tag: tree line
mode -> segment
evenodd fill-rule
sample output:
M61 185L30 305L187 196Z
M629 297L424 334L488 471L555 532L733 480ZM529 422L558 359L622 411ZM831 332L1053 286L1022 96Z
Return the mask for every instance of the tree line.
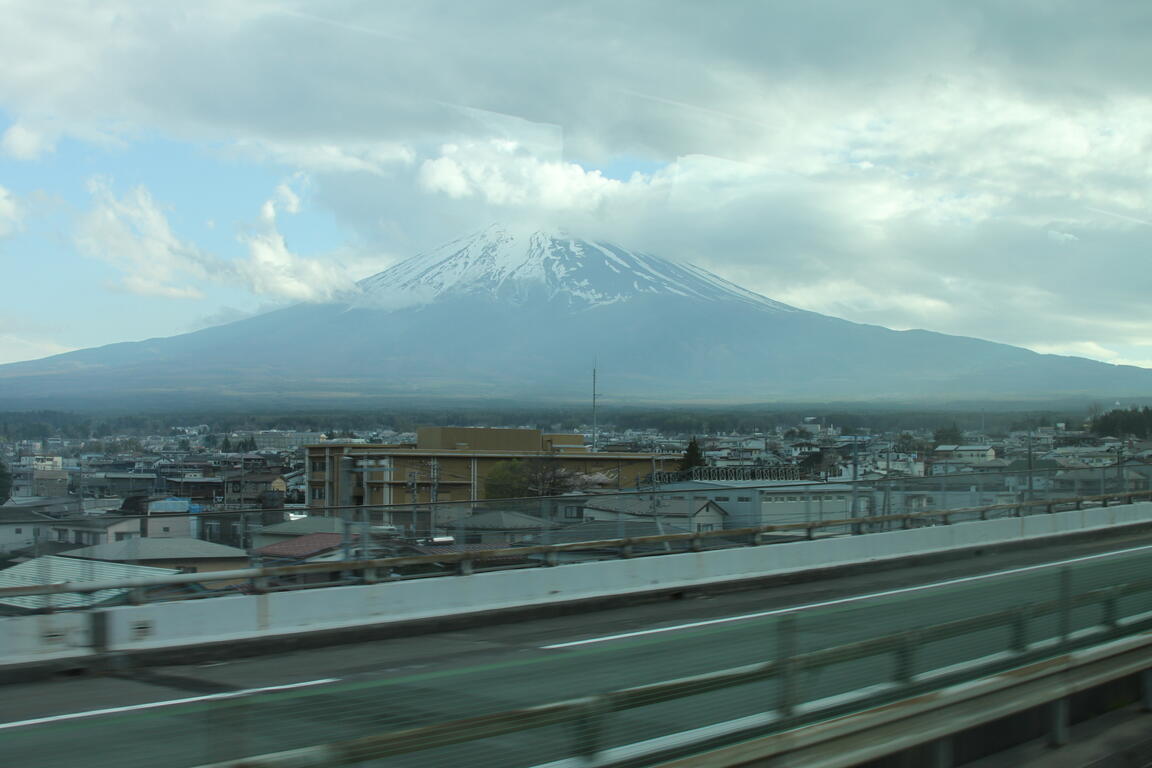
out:
M1104 436L1126 437L1132 435L1140 439L1147 439L1152 433L1152 408L1146 406L1142 408L1117 409L1095 416L1091 422L1091 430L1095 435Z
M87 413L45 410L0 413L0 441L41 440L51 437L87 439L165 434L178 427L206 425L211 433L224 434L240 431L287 430L346 434L353 430L391 429L409 433L421 426L532 426L545 431L572 431L591 422L590 409L580 406L536 407L460 406L342 410L303 410L258 412L192 410L177 412L120 413ZM875 432L929 431L949 421L962 430L982 429L993 434L1051 425L1058 421L1079 425L1088 411L1024 410L992 411L862 407L856 410L840 407L765 405L761 406L661 407L604 406L599 417L604 429L653 429L667 435L744 434L773 432L779 428L794 428L807 419L816 424L834 424L850 434L869 429Z

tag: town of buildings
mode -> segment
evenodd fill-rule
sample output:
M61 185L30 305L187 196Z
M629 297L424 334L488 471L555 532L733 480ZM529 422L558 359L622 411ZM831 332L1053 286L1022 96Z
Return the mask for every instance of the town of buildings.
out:
M259 563L285 564L547 542L584 541L680 532L709 532L782 523L858 518L888 513L1017 503L1021 501L1149 489L1152 446L1053 426L999 436L965 433L961 442L937 443L929 433L844 435L838 428L807 421L769 433L691 436L640 430L549 432L528 428L430 427L407 433L376 429L337 434L274 431L210 434L207 427L187 427L162 436L129 436L101 441L55 439L0 443L0 453L12 476L11 498L0 507L0 584L23 579L102 578L135 567L172 572L227 570ZM527 469L524 497L488 499L491 479L511 465ZM690 439L696 439L704 457L697 467L680 466ZM34 604L7 605L0 601L0 612L43 608Z

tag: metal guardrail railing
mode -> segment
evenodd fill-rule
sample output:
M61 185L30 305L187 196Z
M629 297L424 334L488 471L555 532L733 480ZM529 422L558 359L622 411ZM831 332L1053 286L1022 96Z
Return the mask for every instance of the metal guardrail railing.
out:
M1026 510L1040 510L1049 514L1064 508L1080 509L1090 505L1130 504L1152 498L1152 490L1090 496L1018 502L975 507L780 524L731 529L500 548L356 560L332 561L109 581L61 582L0 588L0 597L93 593L111 589L130 590L131 603L147 602L145 590L167 586L247 583L251 592L314 588L317 584L273 584L274 579L314 574L335 573L348 574L338 583L376 583L401 579L392 572L407 566L455 565L455 575L468 575L477 570L477 563L505 560L520 560L539 555L542 566L559 566L562 553L616 551L618 557L653 556L676 553L670 545L683 544L681 551L705 551L712 540L727 545L743 540L751 547L781 543L765 539L771 535L803 535L803 539L815 539L820 531L842 529L856 535L885 530L989 519L1004 511L1009 516L1023 516ZM660 544L669 545L667 549L637 553L636 549ZM163 595L164 601L205 596Z
M786 612L773 623L778 657L765 662L567 700L372 735L361 738L218 763L199 768L319 768L323 766L352 765L563 724L573 728L572 754L588 765L616 765L611 748L596 735L606 731L606 720L617 713L766 681L775 683L775 695L760 716L745 720L745 725L724 735L730 741L805 724L1012 670L1004 679L1008 685L1050 678L1054 699L1069 694L1069 671L1100 656L1075 657L1073 651L1135 635L1146 652L1152 650L1152 601L1152 576L1144 576L1116 585L1075 591L1070 566L1060 565L1047 570L1054 577L1053 598L975 614L945 622L893 632L831 647L795 653L805 611ZM891 670L888 681L859 690L811 693L798 684L802 675L854 662ZM984 654L960 664L948 654L932 658L922 650L934 644L960 639L988 645ZM989 643L988 636L1004 629L1005 643ZM1061 665L1034 663L1059 656ZM673 753L693 749L680 742ZM662 752L658 744L652 744L653 755ZM710 741L706 728L699 741ZM920 706L934 705L925 697ZM1152 560L1146 553L1141 564Z

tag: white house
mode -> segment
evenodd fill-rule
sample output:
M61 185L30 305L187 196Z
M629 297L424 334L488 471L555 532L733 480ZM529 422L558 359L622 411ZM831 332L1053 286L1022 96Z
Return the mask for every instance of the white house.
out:
M38 538L46 535L47 525L54 520L48 516L16 506L5 506L0 508L0 556L32 546Z

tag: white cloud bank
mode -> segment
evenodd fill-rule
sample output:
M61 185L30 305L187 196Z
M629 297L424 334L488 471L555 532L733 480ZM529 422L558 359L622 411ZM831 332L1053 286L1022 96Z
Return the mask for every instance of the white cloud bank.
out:
M31 2L8 5L0 36L0 106L15 121L0 140L8 157L42 158L60 138L41 126L63 126L79 140L147 133L230 148L241 158L309 173L306 203L329 210L368 249L409 254L499 218L520 225L561 223L641 249L693 261L778 299L859 321L972 335L1038 348L1078 350L1107 359L1146 359L1134 352L1149 335L1148 223L1152 220L1152 92L1147 3L1118 0L1090 12L1070 3L958 3L943 0L743 6L738 10L662 0L555 8L525 0L495 0L472 6L349 2L323 7L288 0L245 3L205 0L148 5L111 0L62 12ZM98 201L88 228L88 251L118 264L140 292L193 296L206 290L220 268L149 212L150 197L133 193ZM327 297L347 283L335 258L294 254L276 218L300 209L302 192L291 184L275 193L263 217L244 238L245 258L226 267L262 296ZM636 175L608 170L630 164L647 169Z
M20 228L24 215L24 208L12 192L0 185L0 237L11 234Z
M450 144L442 146L438 157L425 160L420 167L419 182L427 192L442 193L454 199L476 197L494 206L527 206L556 211L586 212L599 208L608 200L626 193L628 187L618 180L606 178L597 170L586 170L577 163L542 160L530 154L518 142L507 140L491 140L460 145Z
M277 226L277 204L281 204L288 213L299 213L301 200L293 188L285 183L277 186L275 198L265 201L261 208L261 219L257 231L240 238L247 248L248 259L233 262L232 268L255 295L307 302L326 301L354 288L354 281L342 265L335 262L304 258L292 253Z
M241 284L258 297L298 301L323 301L354 288L354 282L343 265L330 261L305 258L292 253L277 228L276 209L278 201L289 212L298 212L302 201L288 181L277 186L274 197L263 204L259 221L252 233L239 236L247 251L247 258L224 259L176 236L165 213L145 186L137 186L119 198L105 181L97 179L89 183L94 205L78 221L74 240L80 252L110 264L120 273L119 287L131 293L180 299L201 299L210 283Z
M94 179L88 182L94 205L79 219L74 238L77 248L88 256L108 263L121 273L119 286L131 293L180 299L201 298L204 292L194 283L208 279L214 274L215 259L191 243L182 241L174 234L164 213L144 186L137 186L119 199L105 180Z
M14 123L0 135L0 154L19 160L36 160L44 154L53 150L55 142L54 137L48 132L34 129L22 123Z
M10 363L38 359L71 351L75 349L48 339L37 337L32 337L0 331L0 364Z

